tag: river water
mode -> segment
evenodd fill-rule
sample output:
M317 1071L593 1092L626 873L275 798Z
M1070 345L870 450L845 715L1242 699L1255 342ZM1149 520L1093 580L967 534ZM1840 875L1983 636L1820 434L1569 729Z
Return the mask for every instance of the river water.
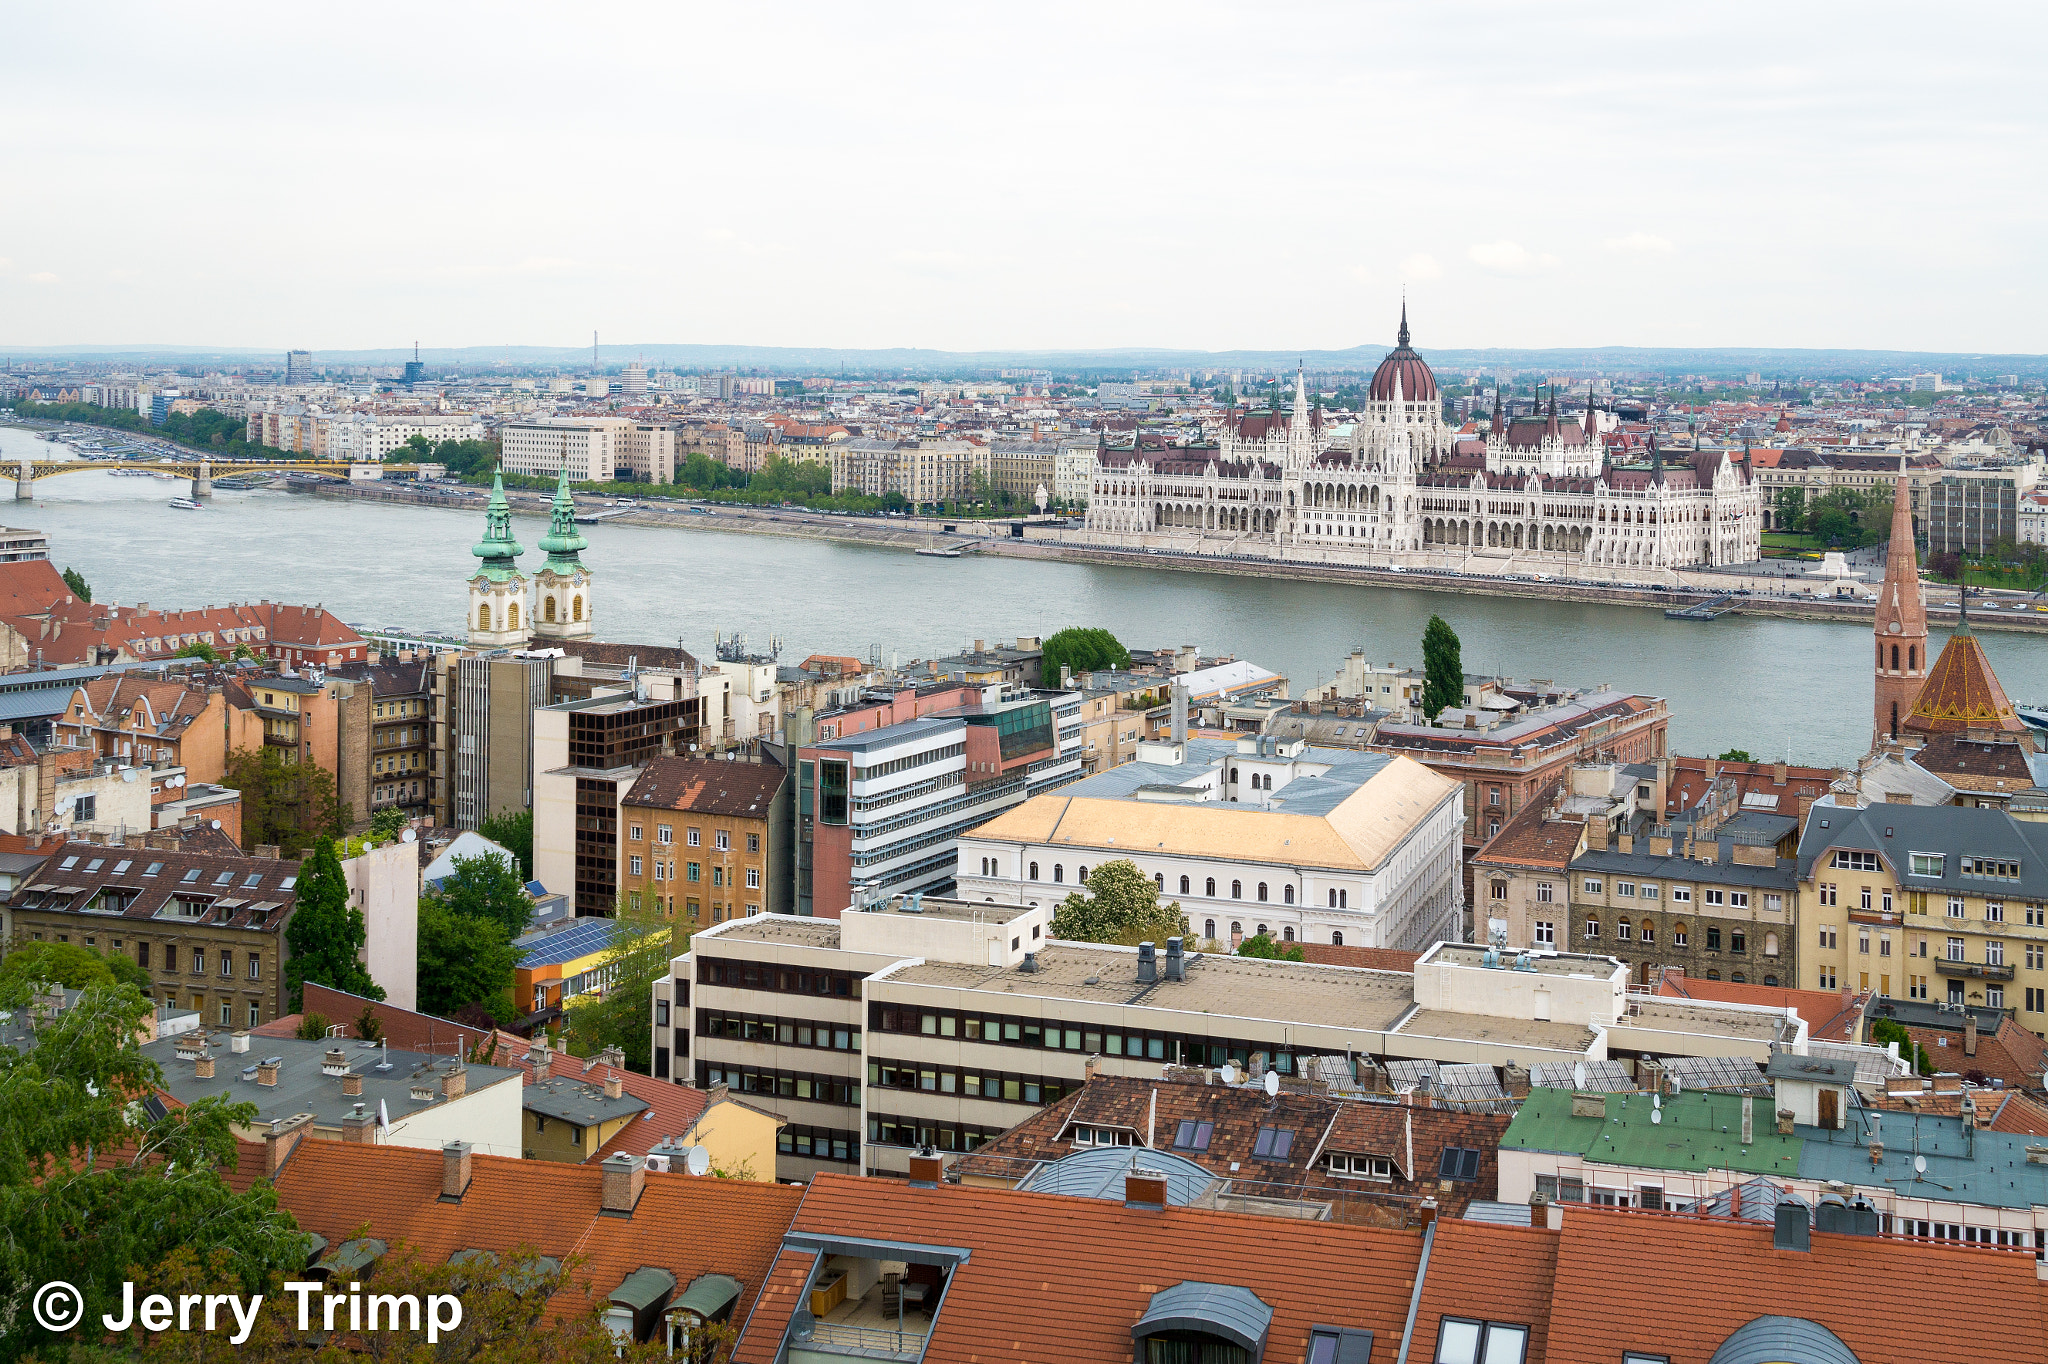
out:
M606 523L586 527L599 635L616 641L678 644L708 657L715 632L743 631L757 650L779 635L784 662L820 652L911 660L997 638L1050 633L1070 623L1106 627L1131 646L1197 645L1286 673L1296 689L1331 677L1348 651L1362 645L1375 660L1419 664L1421 635L1431 613L1442 613L1461 636L1466 671L1614 686L1668 698L1676 751L1713 754L1734 747L1801 762L1849 763L1867 747L1872 688L1867 626L1729 617L1710 623L1669 622L1652 609L1473 597L1376 586L1314 583L994 557L924 558L899 550L697 528L675 529ZM479 513L264 492L219 491L199 513L168 508L185 484L84 471L39 480L33 507L14 503L10 524L46 532L55 564L80 570L100 601L192 607L259 598L322 604L349 622L386 629L461 631ZM2048 701L2048 636L1986 632L1983 645L2009 691L2020 700ZM14 427L0 427L0 457L7 466L60 449ZM515 517L529 570L538 566L543 517Z

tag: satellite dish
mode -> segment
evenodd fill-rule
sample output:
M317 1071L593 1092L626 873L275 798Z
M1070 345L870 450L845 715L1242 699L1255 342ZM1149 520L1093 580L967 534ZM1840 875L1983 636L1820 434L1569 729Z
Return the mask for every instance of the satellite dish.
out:
M184 787L187 783L187 778L183 775L174 775L169 779L167 784L174 788Z
M1655 1125L1661 1125L1661 1109L1653 1109L1651 1121Z
M1237 1083L1237 1073L1233 1064L1227 1062L1219 1069L1219 1077L1223 1084L1230 1085Z
M1573 1074L1575 1088L1584 1089L1588 1082L1588 1069L1582 1060L1575 1065Z
M220 821L218 819L210 821L210 827L215 830L219 830L222 826Z
M1925 1174L1927 1166L1925 1155L1916 1155L1914 1159L1914 1167L1916 1174Z
M137 780L137 774L133 768L125 768L121 770L121 776L124 783L132 783Z
M1661 1095L1653 1094L1653 1111L1661 1111Z
M1278 1096L1279 1088L1278 1072L1269 1070L1264 1076L1264 1087L1266 1094L1270 1097Z
M407 828L400 834L400 842L408 844L415 842L417 837L415 830Z
M700 1177L708 1173L711 1163L707 1149L700 1145L690 1147L685 1160L685 1168L690 1175Z

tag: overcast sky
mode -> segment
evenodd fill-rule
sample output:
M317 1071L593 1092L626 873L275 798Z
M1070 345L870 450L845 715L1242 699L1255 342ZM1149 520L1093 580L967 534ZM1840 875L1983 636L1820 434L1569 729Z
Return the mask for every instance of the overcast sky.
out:
M1389 341L1405 282L1418 346L1740 345L2048 352L2048 107L2039 73L2044 7L1856 4L1159 4L279 5L14 5L0 47L0 346L113 343L340 348L429 345L687 342L830 346L1320 348Z

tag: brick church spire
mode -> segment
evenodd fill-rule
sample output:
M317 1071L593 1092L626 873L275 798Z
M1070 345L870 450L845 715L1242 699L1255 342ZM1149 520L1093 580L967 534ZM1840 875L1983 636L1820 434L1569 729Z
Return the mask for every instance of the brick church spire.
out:
M1901 456L1884 581L1880 591L1874 626L1876 645L1873 737L1876 744L1898 737L1925 683L1928 663L1926 613L1918 569L1905 460Z

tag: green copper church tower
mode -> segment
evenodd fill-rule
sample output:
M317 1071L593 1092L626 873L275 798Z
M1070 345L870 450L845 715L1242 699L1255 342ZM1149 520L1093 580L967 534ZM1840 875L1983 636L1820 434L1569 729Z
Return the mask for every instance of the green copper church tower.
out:
M552 507L549 533L538 542L547 557L537 575L534 632L535 638L561 641L587 639L592 636L591 574L579 557L588 542L576 529L575 510L565 462L561 470Z
M516 564L523 549L512 536L509 504L504 493L501 468L495 476L487 508L485 536L471 550L480 562L469 583L468 641L483 648L520 648L526 645L531 623L526 613L527 580Z

